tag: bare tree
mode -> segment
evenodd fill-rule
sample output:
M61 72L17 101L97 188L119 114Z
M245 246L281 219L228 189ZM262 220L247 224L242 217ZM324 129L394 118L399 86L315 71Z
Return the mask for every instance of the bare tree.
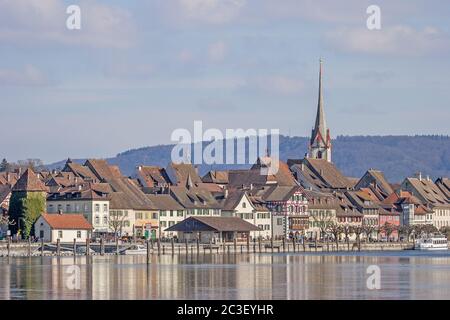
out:
M373 234L376 230L377 232L377 226L373 225L366 224L362 226L363 231L365 234L368 242L370 241L372 233Z
M358 249L359 251L361 248L361 234L365 233L364 232L364 227L362 226L355 226L351 228L356 237Z
M114 234L114 238L116 242L118 238L118 235L122 233L122 230L124 225L125 215L121 214L120 216L118 213L110 213L109 222L108 220L109 227L112 231Z
M345 236L345 240L347 244L348 250L350 249L349 235L353 233L353 227L347 224L342 227L342 232L343 232Z
M330 233L333 235L336 245L337 251L339 248L339 237L340 235L343 231L341 226L335 223L332 223L329 228Z
M321 236L324 235L328 234L330 227L334 222L334 216L331 214L313 214L311 216L319 229L320 229Z
M396 229L396 226L388 222L387 222L380 228L382 233L383 231L387 239L388 242L392 234Z

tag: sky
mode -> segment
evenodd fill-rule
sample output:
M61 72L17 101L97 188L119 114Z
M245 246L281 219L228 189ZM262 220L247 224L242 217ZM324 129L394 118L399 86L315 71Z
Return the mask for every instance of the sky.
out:
M193 130L194 120L202 120L204 128L233 129L279 129L282 135L309 136L314 123L317 101L319 59L323 58L323 86L326 117L332 135L383 135L450 134L450 1L386 0L313 1L309 0L139 0L122 1L106 0L0 0L0 156L12 161L37 157L48 163L68 158L107 157L129 149L171 142L171 133L178 128ZM66 7L75 4L81 8L81 30L68 30ZM381 30L369 30L366 26L368 5L378 4L381 14Z

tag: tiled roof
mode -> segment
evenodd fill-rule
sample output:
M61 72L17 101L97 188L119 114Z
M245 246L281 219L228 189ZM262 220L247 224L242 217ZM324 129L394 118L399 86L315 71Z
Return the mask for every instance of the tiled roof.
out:
M256 231L260 231L260 228L238 217L199 217L190 217L179 223L170 227L165 231L193 231L210 230L222 232L227 231L243 232Z
M195 168L192 164L188 163L182 163L178 164L171 162L168 166L166 170L167 173L171 179L174 179L173 184L181 185L185 186L190 178L193 184L201 183L202 181ZM172 172L174 176L170 176Z
M205 189L195 186L188 188L184 186L174 186L169 189L171 194L183 207L190 209L198 208L213 209L219 209L222 207L219 203L212 194L212 193Z
M414 188L414 195L421 198L425 202L430 205L434 207L450 207L450 203L437 185L430 179L406 178L402 185L402 186L409 190L410 188Z
M271 186L264 195L263 198L266 201L286 201L295 193L303 190L303 188L299 186Z
M322 179L331 189L344 189L352 187L351 182L338 170L334 164L323 159L317 159L305 158L306 165L311 167L318 177Z
M170 180L164 168L156 166L138 166L137 170L139 178L144 180L140 182L146 187L154 187L158 185L170 185Z
M152 209L159 210L183 210L184 208L181 204L176 201L171 195L167 194L148 194L146 195L152 204L153 204Z
M82 214L50 214L46 213L41 215L45 221L49 224L52 229L68 229L87 230L91 230L92 226L85 218Z
M202 177L202 181L205 183L213 183L224 184L228 184L228 171L209 171L207 174Z
M44 184L37 176L31 168L28 168L22 175L16 183L12 189L12 191L25 191L29 192L34 191L39 191L46 192L49 190L48 189Z

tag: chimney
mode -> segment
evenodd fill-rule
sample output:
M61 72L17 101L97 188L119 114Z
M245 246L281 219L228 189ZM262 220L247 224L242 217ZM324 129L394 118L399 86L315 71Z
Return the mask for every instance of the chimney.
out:
M138 166L138 171L142 171L142 166Z
M302 161L301 166L301 171L304 171L304 164Z
M323 169L320 169L319 172L322 177L323 174Z
M250 190L253 190L253 183L251 183L250 186Z
M227 190L229 189L225 189L224 192L224 197L225 199L228 198L229 191Z
M429 181L431 181L430 176L428 174L426 180Z
M419 181L422 181L422 173L420 172L418 172L418 177Z
M82 185L78 185L78 191L81 191L82 189Z

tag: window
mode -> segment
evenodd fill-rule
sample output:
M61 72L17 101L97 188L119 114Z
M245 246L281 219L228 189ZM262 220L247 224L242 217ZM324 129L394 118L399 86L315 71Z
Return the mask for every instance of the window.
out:
M158 214L155 212L152 213L152 218L154 219L158 219Z
M44 230L40 230L40 236L39 236L41 239L44 238Z
M59 239L63 238L63 232L64 231L60 230L58 232L58 237Z
M143 216L142 212L136 212L136 219L142 219L143 217Z
M166 221L161 221L160 223L161 227L166 227L167 225Z
M53 212L53 206L51 203L48 207L48 211L51 212Z
M100 212L100 205L99 204L95 204L95 212Z
M277 225L280 226L283 224L283 218L277 218Z
M107 204L103 204L103 212L107 212L108 210L108 205Z
M125 210L124 212L124 216L126 216L127 218L128 214L128 210Z
M77 233L77 238L81 238L81 231L78 230Z
M169 221L169 227L174 225L175 223L175 221Z
M79 212L80 211L80 207L79 204L75 204L75 212Z
M178 210L177 213L178 218L179 217L183 217L183 210Z
M108 224L108 218L109 217L105 216L103 218L103 224L106 224L104 225Z
M68 214L71 210L71 206L72 205L68 204L66 206L66 211Z
M243 202L242 205L243 208L246 208L247 206L246 202Z
M166 217L166 211L161 211L160 214L161 217Z
M98 224L100 223L100 219L97 215L95 218L95 224L99 225Z
M86 204L84 204L84 212L88 212L89 208L88 210L88 205Z
M173 210L170 210L170 217L173 217L174 213Z

